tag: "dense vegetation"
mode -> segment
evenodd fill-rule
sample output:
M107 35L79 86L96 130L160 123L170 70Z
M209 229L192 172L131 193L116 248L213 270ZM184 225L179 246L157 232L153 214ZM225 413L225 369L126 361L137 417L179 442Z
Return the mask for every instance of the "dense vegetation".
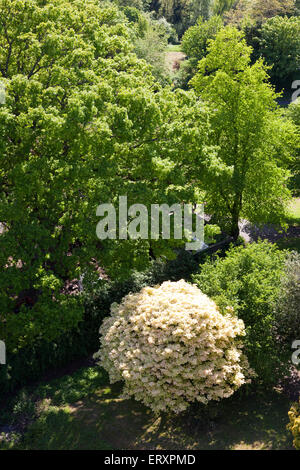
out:
M256 372L251 387L273 388L291 370L291 342L299 337L299 254L280 249L271 241L246 243L241 237L241 224L246 223L255 230L270 226L277 235L290 228L296 240L300 215L290 216L291 203L300 193L300 98L284 108L278 104L283 95L292 94L299 80L300 52L300 4L293 0L133 0L0 0L0 79L1 83L0 132L0 338L6 343L7 365L0 365L0 392L2 396L40 378L48 371L89 355L99 349L98 330L114 302L121 304L125 296L164 282L184 280L196 284L215 304L218 315L225 315L228 308L245 324L244 346L250 365ZM118 208L119 197L127 195L127 205L142 204L150 211L151 204L205 204L205 239L208 249L195 255L183 250L187 238L178 239L173 232L167 240L162 226L152 239L149 214L148 239L131 239L116 226L115 235L99 241L96 234L98 204L112 203ZM179 56L170 68L165 57L173 52Z

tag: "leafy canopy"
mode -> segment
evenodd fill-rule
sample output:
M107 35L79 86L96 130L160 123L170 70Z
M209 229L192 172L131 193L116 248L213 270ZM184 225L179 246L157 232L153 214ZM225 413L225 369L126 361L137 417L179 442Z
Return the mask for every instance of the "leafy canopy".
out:
M191 82L199 97L207 102L212 114L210 121L213 134L212 141L218 148L219 170L211 174L210 170L198 177L206 188L207 212L215 215L227 232L235 238L239 235L238 222L242 216L255 223L283 222L286 204L290 197L286 184L290 176L287 166L292 160L297 140L296 129L290 121L283 119L276 103L277 95L268 83L267 68L261 59L251 66L251 47L247 46L243 33L232 27L227 27L218 32L215 40L209 41L208 55L199 62L198 72Z
M150 242L137 240L98 240L96 236L96 209L99 204L108 202L117 203L119 195L128 195L128 205L138 202L146 204L195 200L193 184L188 184L185 172L179 172L180 156L187 139L196 136L190 151L206 155L208 151L202 141L207 141L206 112L192 93L176 93L162 89L151 73L151 67L134 53L127 17L115 7L99 5L97 1L33 0L0 0L0 74L6 86L6 103L0 107L1 156L0 161L0 219L3 229L0 238L0 302L2 337L22 338L21 343L43 334L50 339L77 324L82 317L82 309L74 306L75 300L61 292L66 282L92 270L97 279L96 267L100 264L113 276L127 275L132 268L141 269L150 262L150 248L155 255L173 254L167 241ZM52 316L50 332L44 319L50 312ZM184 129L185 122L191 122L188 136Z

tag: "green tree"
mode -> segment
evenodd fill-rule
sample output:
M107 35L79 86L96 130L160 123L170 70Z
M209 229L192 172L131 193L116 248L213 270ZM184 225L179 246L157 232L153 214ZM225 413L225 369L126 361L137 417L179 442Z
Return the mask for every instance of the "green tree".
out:
M142 38L138 38L135 42L135 47L134 49L138 57L148 62L152 67L152 71L154 76L163 84L167 84L170 80L168 69L166 63L166 50L168 42L166 38L162 38L158 31L152 28L147 30L145 34Z
M223 22L220 16L215 16L206 21L201 17L198 19L197 24L189 28L185 33L182 39L182 50L188 57L192 67L196 67L197 63L205 56L207 52L208 42L210 39L214 39L217 33L223 26Z
M285 265L285 270L280 282L280 295L275 307L276 315L275 330L278 338L283 349L287 350L287 353L290 354L292 343L300 337L300 253L295 252L291 252L287 258Z
M295 160L292 162L291 169L292 173L291 186L293 193L298 196L300 193L300 97L296 101L291 103L286 110L286 116L294 122L297 127L298 135L298 149Z
M260 25L270 18L277 16L291 15L295 13L295 0L240 0L233 5L233 6L224 16L226 22L233 25L241 27L245 25L245 24Z
M291 196L287 186L290 174L286 168L291 160L297 140L295 128L291 122L283 119L277 108L275 92L267 82L268 78L266 67L261 60L252 65L250 58L252 49L247 45L242 32L232 27L226 27L218 33L214 41L210 41L207 56L199 62L199 71L191 82L199 97L207 102L212 112L211 123L213 134L212 141L219 149L217 156L220 166L217 172L199 170L198 178L206 188L207 211L214 215L228 233L236 239L239 234L239 221L242 216L255 223L276 222L280 223L284 218L286 204Z
M77 306L76 299L61 293L65 283L89 271L97 278L97 262L114 277L145 267L150 261L150 253L172 255L172 245L167 241L115 240L98 240L96 236L96 209L99 204L109 202L118 204L119 195L128 195L128 205L138 202L145 204L193 200L193 183L186 184L186 174L179 171L180 156L187 133L181 132L186 122L191 122L190 135L198 134L197 153L207 152L200 139L207 140L206 117L198 108L195 96L177 94L162 89L152 75L150 66L134 54L126 17L116 7L100 6L96 0L81 1L53 0L0 0L0 74L6 86L6 103L0 106L1 151L0 168L0 216L1 226L0 245L0 338L10 338L14 345L21 346L37 337L52 338L75 325L82 319L82 309ZM200 121L200 112L203 117L203 125L193 124Z
M297 78L297 72L300 66L300 17L281 17L277 16L270 19L263 24L259 32L258 45L258 54L265 59L265 62L271 67L269 73L273 83L282 86L287 85L289 89L294 77Z

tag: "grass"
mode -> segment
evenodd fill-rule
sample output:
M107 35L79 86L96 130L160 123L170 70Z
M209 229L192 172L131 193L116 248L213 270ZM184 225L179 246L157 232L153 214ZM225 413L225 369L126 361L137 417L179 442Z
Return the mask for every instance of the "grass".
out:
M74 374L41 385L34 391L28 390L26 395L30 405L16 407L17 399L13 408L19 412L12 421L16 423L24 418L24 410L32 410L32 402L35 410L21 438L10 441L4 440L0 441L0 449L46 450L68 450L77 449L100 450L127 449L164 449L168 450L191 449L292 449L292 437L286 429L288 422L288 411L291 404L289 399L277 392L270 392L264 396L256 395L241 398L236 395L218 405L212 405L204 415L197 407L191 407L190 411L180 417L157 417L150 410L134 400L125 400L120 398L121 384L109 385L107 375L99 368L92 367L81 369Z
M173 44L169 44L167 47L167 52L182 52L181 47L181 45L179 44L177 45Z
M298 234L300 232L300 198L294 198L290 205L286 219L286 223L288 224L290 233L288 236L281 238L276 241L277 246L281 249L285 249L298 251L300 254L300 238ZM298 227L299 232L297 230Z
M292 226L300 226L300 198L294 198L290 206L288 213L287 222Z
M300 238L296 237L288 237L280 239L276 242L276 244L280 249L285 250L285 249L293 251L298 251L300 254Z

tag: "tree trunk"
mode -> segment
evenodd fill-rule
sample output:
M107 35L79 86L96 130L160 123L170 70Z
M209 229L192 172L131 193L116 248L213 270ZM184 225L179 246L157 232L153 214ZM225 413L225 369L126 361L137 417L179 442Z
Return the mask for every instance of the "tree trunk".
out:
M238 239L240 230L239 229L239 213L240 215L239 204L236 202L235 202L232 213L231 227L230 230L230 236L233 237L234 241L235 241Z

